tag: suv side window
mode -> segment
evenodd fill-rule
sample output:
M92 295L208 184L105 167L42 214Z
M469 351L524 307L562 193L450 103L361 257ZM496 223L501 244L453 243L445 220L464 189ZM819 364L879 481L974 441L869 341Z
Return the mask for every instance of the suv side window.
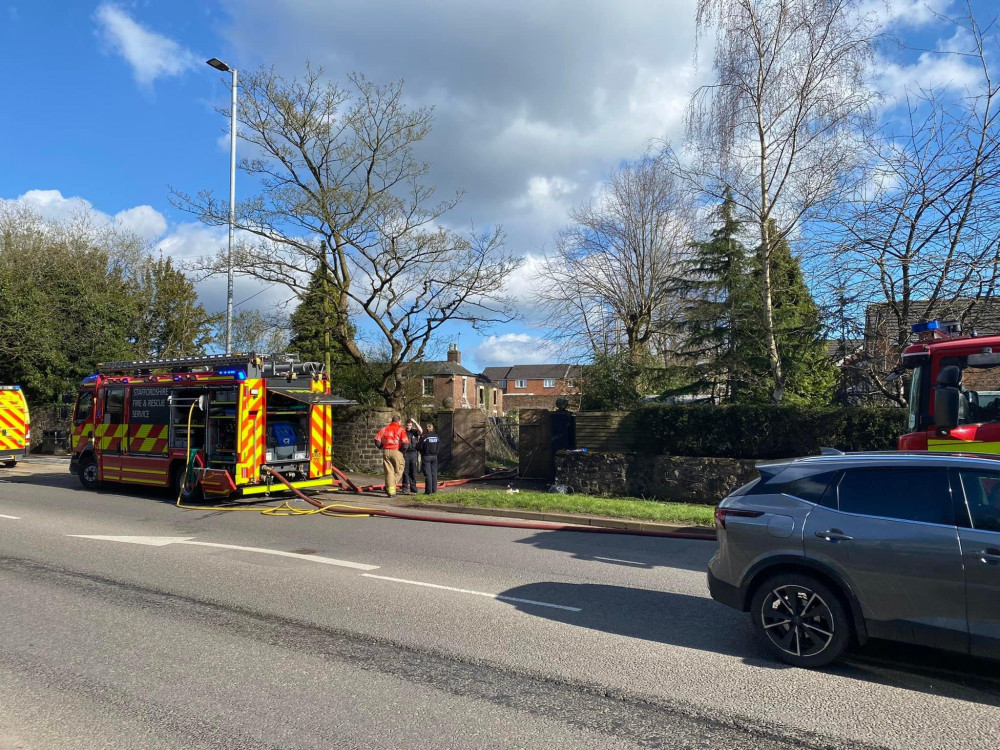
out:
M959 474L966 504L971 518L973 528L988 531L1000 532L1000 473L987 471L961 470Z
M954 525L955 521L946 469L939 468L880 467L848 469L839 484L838 490L839 510L850 513L902 520L948 525Z
M836 507L835 493L830 487L831 481L838 472L834 471L820 473L816 473L814 468L789 467L765 483L760 483L749 490L748 494L763 494L767 493L786 494L808 502L829 507Z

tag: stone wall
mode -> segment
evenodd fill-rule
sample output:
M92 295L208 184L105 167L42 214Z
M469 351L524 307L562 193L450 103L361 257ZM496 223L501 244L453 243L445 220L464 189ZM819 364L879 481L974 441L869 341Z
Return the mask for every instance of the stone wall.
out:
M380 429L389 423L394 412L390 409L351 407L333 409L333 463L342 470L360 474L381 475L383 471L382 452L374 443L374 437Z
M756 477L755 461L735 459L671 456L655 456L629 453L577 452L561 451L556 454L556 482L571 487L574 492L603 496L629 496L715 505L735 487L742 485Z

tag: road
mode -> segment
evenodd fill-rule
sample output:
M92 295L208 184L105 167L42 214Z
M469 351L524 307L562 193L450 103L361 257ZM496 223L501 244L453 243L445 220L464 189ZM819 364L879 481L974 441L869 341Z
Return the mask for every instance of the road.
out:
M82 490L61 461L43 460L0 473L0 706L0 750L11 748L548 748L781 748L802 747L979 748L1000 746L1000 682L995 665L901 646L874 645L822 673L787 668L769 659L753 640L747 618L708 599L703 571L715 545L701 541L461 526L372 518L270 517L258 513L179 510L163 494Z

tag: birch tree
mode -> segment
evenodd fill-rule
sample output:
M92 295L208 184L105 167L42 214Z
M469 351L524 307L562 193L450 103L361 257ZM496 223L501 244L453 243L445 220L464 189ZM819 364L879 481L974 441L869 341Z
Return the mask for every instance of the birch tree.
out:
M803 221L815 217L841 194L858 167L857 134L869 128L878 96L868 85L877 26L873 17L864 13L860 0L698 0L697 24L701 34L715 33L713 65L715 82L696 91L688 112L689 149L692 159L688 175L708 197L720 202L724 185L729 187L740 214L758 237L758 263L762 270L761 286L764 334L774 383L773 402L781 402L786 378L774 324L774 286L770 274L771 256L778 244L798 232Z

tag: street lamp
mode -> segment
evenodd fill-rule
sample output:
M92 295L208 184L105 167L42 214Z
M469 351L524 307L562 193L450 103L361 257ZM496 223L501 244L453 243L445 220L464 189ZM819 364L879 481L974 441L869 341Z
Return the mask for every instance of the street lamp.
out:
M227 293L226 331L225 354L232 354L233 281L234 283L233 258L235 195L237 120L237 93L238 71L217 58L212 58L206 61L208 65L222 72L229 72L232 76L231 103L231 138L229 215L228 219L229 229L227 265L228 276Z

